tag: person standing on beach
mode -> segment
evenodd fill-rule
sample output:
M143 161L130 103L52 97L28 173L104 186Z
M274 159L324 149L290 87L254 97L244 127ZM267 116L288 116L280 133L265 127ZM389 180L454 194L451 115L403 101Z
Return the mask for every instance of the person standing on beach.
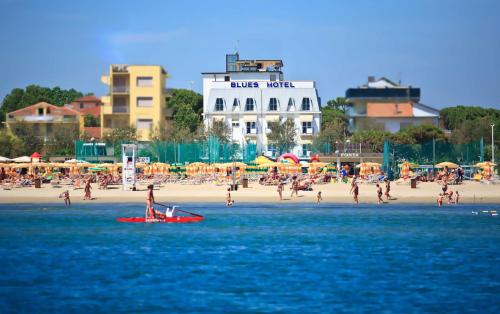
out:
M297 179L295 178L294 177L291 188L292 190L291 196L292 198L294 194L294 192L297 197L298 197L298 186L299 184Z
M91 194L91 189L90 178L85 181L84 192L84 200L90 200L92 199Z
M382 187L378 184L376 184L377 189L378 203L379 204L383 203L382 194L383 196Z
M459 204L459 196L460 198L459 193L458 191L455 191L455 204Z
M71 204L69 192L67 189L63 194L64 200L66 206L70 206Z
M443 201L443 194L441 193L440 192L437 200L438 207L442 207Z
M279 195L280 200L282 200L282 195L284 188L284 186L283 181L280 181L277 188L277 191Z
M322 197L321 192L320 190L317 194L317 204L320 204L321 200L322 202Z
M390 181L387 179L383 180L385 181L386 192L385 193L387 202L391 197L390 194Z
M231 207L233 204L234 203L231 197L231 191L230 193L231 189L229 187L227 190L226 202L226 206L229 207Z
M354 180L350 192L353 194L354 200L357 203L355 204L359 204L359 200L358 197L359 193L359 189L358 185Z

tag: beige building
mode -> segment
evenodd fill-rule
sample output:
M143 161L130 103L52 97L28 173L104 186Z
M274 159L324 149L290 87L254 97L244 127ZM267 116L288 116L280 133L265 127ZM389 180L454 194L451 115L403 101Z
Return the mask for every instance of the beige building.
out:
M130 126L136 127L138 131L138 139L144 141L150 140L151 132L154 128L160 127L164 127L166 122L166 104L165 100L166 96L165 82L167 77L167 73L161 66L155 65L111 65L109 69L109 74L101 77L101 81L110 87L108 95L101 98L103 105L101 111L101 131L102 135L114 128L118 128Z
M21 123L32 126L35 133L38 136L46 140L52 136L57 128L66 125L76 127L81 133L83 130L83 116L78 112L69 108L57 106L45 102L41 102L6 114L6 125L7 129L12 131L17 124Z

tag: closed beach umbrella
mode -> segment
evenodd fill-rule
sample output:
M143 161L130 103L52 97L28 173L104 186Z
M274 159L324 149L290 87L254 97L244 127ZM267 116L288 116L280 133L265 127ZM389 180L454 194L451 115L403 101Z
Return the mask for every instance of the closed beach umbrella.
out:
M409 176L410 170L410 164L408 162L404 162L402 165L401 170L401 177L406 178Z

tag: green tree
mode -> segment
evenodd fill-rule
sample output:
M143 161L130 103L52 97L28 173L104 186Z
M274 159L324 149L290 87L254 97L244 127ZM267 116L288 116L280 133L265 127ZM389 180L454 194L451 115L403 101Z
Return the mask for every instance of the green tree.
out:
M179 109L184 105L188 105L192 108L194 112L201 116L203 109L203 96L191 90L183 89L170 89L169 94L166 99L167 107L173 111L173 115L175 116Z
M422 125L410 126L400 130L394 135L393 139L397 142L403 144L422 144L433 140L434 139L437 141L447 141L447 138L445 134L442 129L434 125L428 124L424 124Z
M451 130L453 130L461 127L462 124L467 121L471 121L475 120L479 118L488 117L492 122L500 120L500 110L496 109L470 106L458 106L445 108L440 112L440 117L444 128Z
M209 136L213 136L219 139L220 142L224 144L228 143L231 139L231 130L227 123L223 121L216 120L212 123L211 127L208 128L207 133Z
M134 127L128 126L129 127L116 128L112 129L112 130L107 132L104 136L104 141L110 143L114 144L128 143L132 143L137 142L137 129Z
M78 125L70 124L61 124L63 125L54 126L53 134L50 136L45 144L45 149L46 155L55 156L71 156L75 154L74 149L74 142L80 138L79 130Z
M289 118L282 122L277 121L275 122L270 122L269 125L270 132L267 137L270 142L276 145L278 154L281 154L290 151L296 144L297 130L294 123L293 119Z
M12 125L11 128L12 133L18 138L20 139L23 144L23 148L20 151L22 154L27 155L31 154L36 151L43 152L44 144L44 140L39 134L35 128L33 124L23 122L19 122Z
M178 108L173 120L174 120L174 129L182 129L187 131L190 133L195 133L198 128L201 121L201 116L195 112L192 106L188 104L181 104Z
M87 127L99 127L100 125L100 120L99 118L94 116L90 114L88 114L84 116L84 126Z
M387 139L391 139L393 135L389 132L376 130L360 130L353 133L350 139L352 143L363 143L369 145L371 151L376 152L383 152L384 142Z
M337 98L327 101L327 106L324 108L328 108L335 109L340 111L344 114L347 112L348 108L352 106L352 104L348 102L347 102L346 98L342 97L335 97Z
M17 137L4 129L5 130L0 130L0 156L9 158L13 158L18 157L24 154L24 143Z

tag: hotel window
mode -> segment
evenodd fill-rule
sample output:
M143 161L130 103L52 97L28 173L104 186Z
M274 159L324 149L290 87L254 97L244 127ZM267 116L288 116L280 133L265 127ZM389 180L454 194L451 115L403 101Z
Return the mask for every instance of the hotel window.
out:
M224 109L224 102L222 98L217 98L216 100L215 107L215 111L223 111Z
M294 109L294 102L293 98L289 98L287 109L287 111L294 111L295 107Z
M41 116L43 115L43 108L38 108L38 115Z
M245 111L254 111L254 99L252 98L247 98L246 100Z
M278 103L277 98L270 98L269 105L269 111L277 111L278 109Z
M153 105L153 98L151 97L137 97L137 107L152 107Z
M256 122L246 122L246 134L255 134L257 133L256 126Z
M268 152L273 156L273 157L277 155L277 148L275 144L268 144L267 147Z
M310 134L314 133L312 131L312 122L302 122L302 134Z
M303 144L302 147L302 156L308 156L306 157L310 156L310 154L311 144Z
M276 74L271 74L270 77L270 81L276 81L277 77L276 78Z
M311 107L311 103L309 98L303 98L302 101L302 109L300 110L305 111L310 111Z
M50 114L51 110L50 112L50 108L46 108L46 114Z
M237 110L239 107L239 100L236 98L234 98L233 103L233 111Z
M224 76L224 81L228 82L229 80L230 82L230 76Z
M83 109L84 107L84 103L80 103L80 109Z
M152 129L152 123L153 125L152 119L138 119L137 122L137 129Z
M235 128L239 128L240 125L239 122L232 122L232 127Z
M152 87L153 85L153 78L151 77L137 77L137 87Z

